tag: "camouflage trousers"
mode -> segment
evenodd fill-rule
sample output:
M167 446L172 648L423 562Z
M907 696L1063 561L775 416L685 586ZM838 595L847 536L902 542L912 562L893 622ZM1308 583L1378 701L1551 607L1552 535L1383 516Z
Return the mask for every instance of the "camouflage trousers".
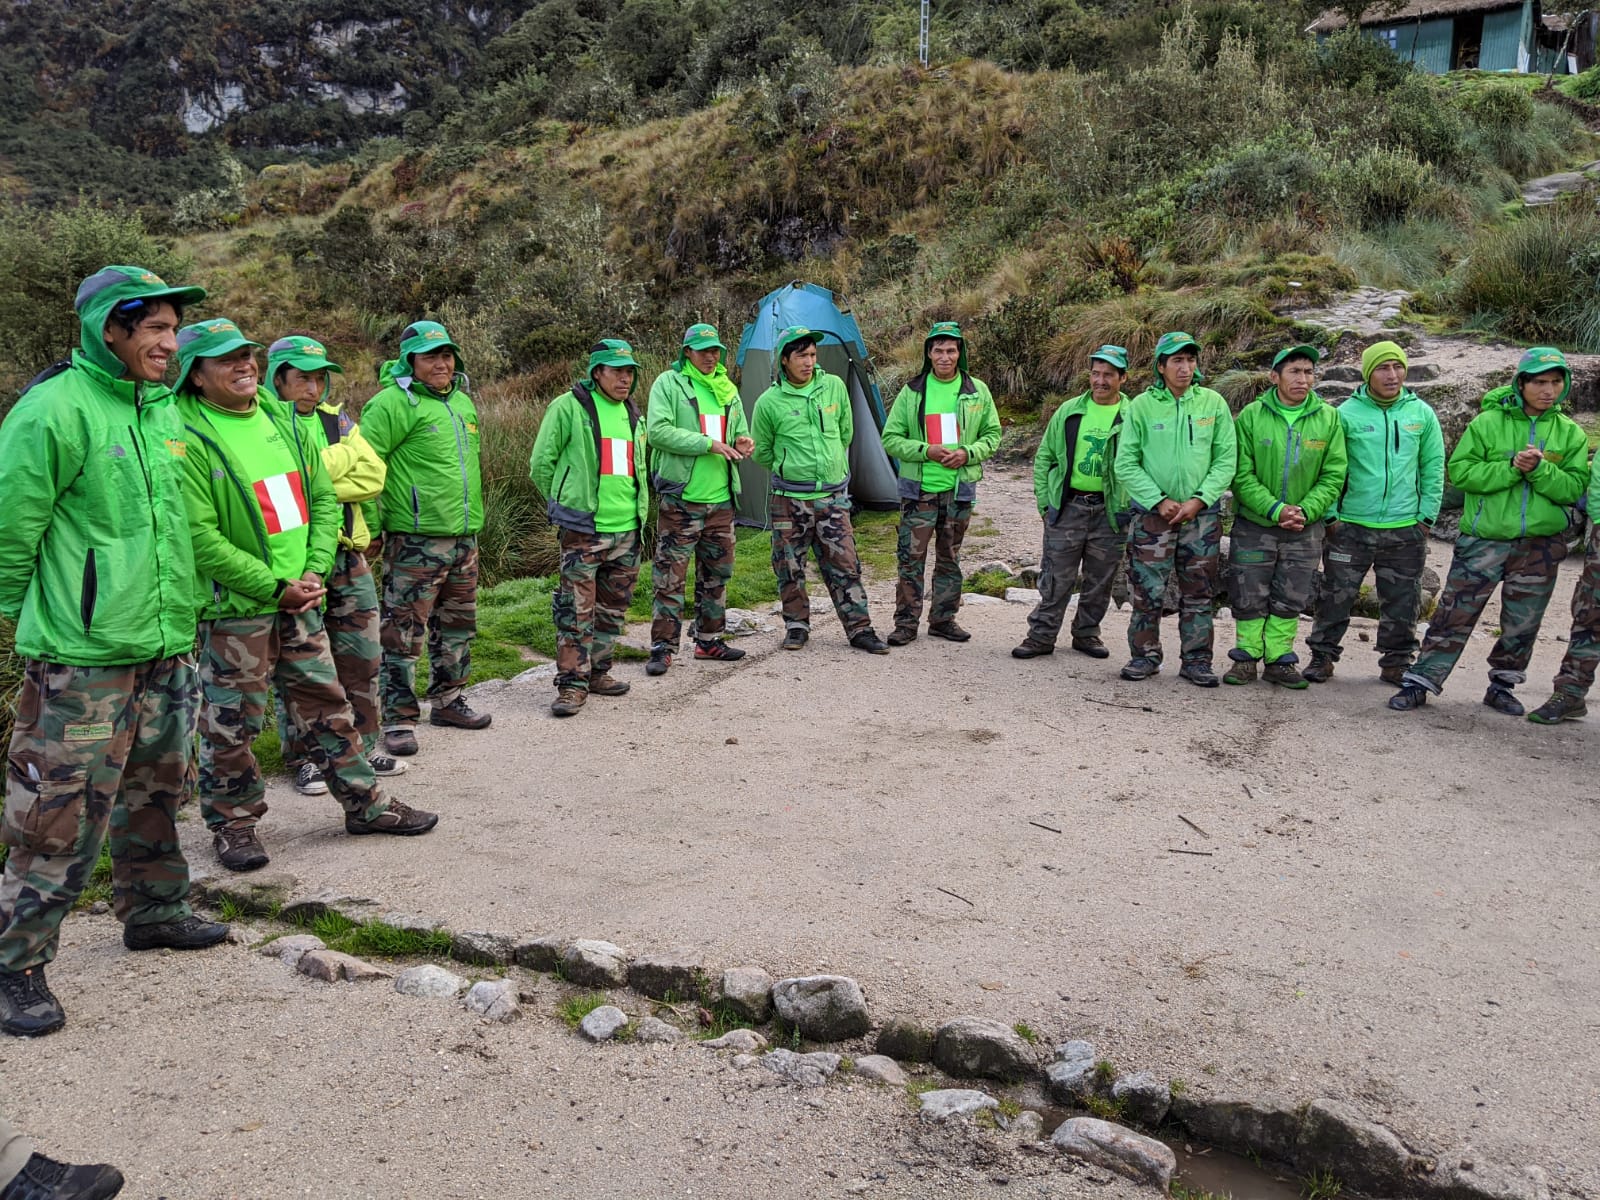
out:
M1297 533L1276 526L1265 527L1240 518L1233 524L1230 545L1230 599L1236 623L1236 648L1229 656L1237 660L1298 662L1293 650L1299 615L1308 601L1322 550L1325 529L1321 521L1312 523Z
M1059 510L1056 522L1044 524L1043 550L1038 580L1040 601L1028 618L1028 643L1052 647L1058 638L1071 597L1082 580L1071 632L1073 638L1100 638L1100 625L1109 607L1113 581L1128 537L1111 526L1104 504L1078 498Z
M1221 521L1219 512L1210 510L1174 530L1155 512L1134 512L1129 538L1129 572L1131 611L1128 635L1131 656L1161 661L1160 624L1170 579L1175 572L1179 595L1178 611L1182 661L1208 663L1213 653L1213 609L1220 558Z
M624 629L625 619L639 571L640 547L638 531L615 533L584 533L563 529L558 532L561 551L560 583L552 599L552 614L557 633L556 688L572 687L587 691L590 680L610 671L615 640Z
M418 534L388 533L384 537L384 582L381 636L383 654L382 685L383 731L412 730L420 717L420 704L415 691L415 669L426 638L430 670L427 698L434 707L447 706L461 694L470 676L470 647L477 630L476 613L479 556L476 537L432 537Z
M785 627L809 630L811 611L805 576L807 553L811 552L848 638L872 628L850 516L850 501L843 497L829 497L817 500L801 500L774 494L770 498L772 561L779 588Z
M897 543L898 579L896 589L895 627L916 631L923 607L927 552L931 541L936 548L929 616L930 625L954 620L959 611L964 577L958 556L973 513L973 502L958 500L959 489L953 488L940 493L923 492L918 499L901 498Z
M1585 698L1593 683L1597 665L1600 661L1600 527L1591 527L1584 564L1574 591L1572 602L1572 625L1567 649L1555 679L1555 692L1580 700Z
M349 703L355 728L360 736L364 752L371 753L376 746L380 726L379 707L379 675L382 658L378 597L371 571L363 554L343 547L337 553L333 570L327 579L327 602L322 614L339 683ZM277 724L285 762L291 769L311 760L309 749L289 721L281 688L276 694Z
M1438 694L1462 653L1472 631L1497 584L1502 588L1501 633L1488 657L1490 682L1510 687L1524 681L1540 625L1557 580L1557 568L1568 552L1564 535L1526 537L1510 540L1494 540L1462 534L1458 539L1448 575L1418 658L1404 679Z
M375 778L338 678L320 612L314 610L300 614L278 613L201 622L200 796L203 819L210 830L254 825L266 812L265 787L252 747L262 729L269 690L276 688L295 733L346 813L369 821L387 809L388 801Z
M2 1193L15 1177L20 1174L33 1152L32 1142L22 1131L0 1116L0 1193Z
M1339 661L1352 610L1367 572L1373 571L1380 610L1376 647L1382 668L1410 666L1419 645L1415 627L1421 606L1421 578L1427 559L1427 530L1421 523L1395 529L1376 529L1338 521L1329 527L1324 548L1322 585L1308 645L1313 654Z
M714 504L693 503L665 496L660 499L656 550L653 563L654 600L651 643L675 651L680 643L689 563L692 556L695 567L694 602L694 636L700 640L712 640L725 632L725 590L733 572L735 547L734 510L731 501Z
M8 761L3 839L10 850L0 885L0 969L18 971L54 960L60 925L90 879L104 839L109 836L117 917L129 925L161 923L188 917L189 870L178 841L174 820L184 794L194 729L192 660L185 655L127 667L79 667L28 661L18 702Z

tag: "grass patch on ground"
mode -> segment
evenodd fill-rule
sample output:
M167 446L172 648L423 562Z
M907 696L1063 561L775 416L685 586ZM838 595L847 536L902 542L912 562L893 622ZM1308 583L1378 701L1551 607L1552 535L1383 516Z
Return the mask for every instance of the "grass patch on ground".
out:
M403 929L378 920L358 922L337 912L327 911L309 919L295 922L322 941L330 949L362 958L395 958L410 957L447 958L451 944L450 934L442 930Z
M591 993L567 998L557 1007L557 1016L571 1028L577 1028L584 1018L592 1012L608 1003L607 997L598 993Z

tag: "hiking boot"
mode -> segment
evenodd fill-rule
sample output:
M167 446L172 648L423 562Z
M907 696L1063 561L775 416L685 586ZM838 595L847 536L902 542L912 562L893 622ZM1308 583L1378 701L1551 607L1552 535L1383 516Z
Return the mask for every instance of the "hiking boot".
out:
M1229 669L1222 677L1222 682L1231 685L1246 685L1254 683L1257 679L1258 661L1254 659L1234 660Z
M445 706L433 705L430 712L430 722L435 725L477 730L488 727L492 719L490 714L477 712L471 708L463 696L458 696Z
M972 635L961 627L953 620L928 624L929 635L959 643L969 641Z
M875 655L885 655L889 653L889 648L876 634L873 630L868 629L853 636L848 640L851 647Z
M1310 686L1294 662L1281 661L1265 665L1262 672L1265 682L1291 690L1303 690Z
M1404 683L1399 690L1388 702L1388 707L1393 710L1400 711L1409 711L1425 706L1428 696L1428 690L1419 685L1410 683Z
M224 827L215 831L214 847L220 862L226 869L237 872L244 872L258 869L267 865L270 859L253 825L230 828Z
M347 813L345 821L346 832L353 835L384 834L407 836L425 834L437 825L439 818L436 813L414 809L397 800L391 800L386 810L370 820L363 820Z
M380 751L375 751L368 755L367 761L375 776L384 777L391 777L403 774L408 770L408 764Z
M587 692L583 689L575 687L563 687L558 690L557 698L552 702L551 709L552 714L557 717L570 717L576 715L583 707L587 698Z
M1180 668L1179 677L1188 681L1197 686L1204 688L1213 688L1218 687L1220 682L1208 661L1185 662Z
M211 947L225 940L231 928L225 923L209 921L192 914L179 920L150 924L124 926L123 939L126 948L137 951L165 948L179 950L197 950Z
M887 637L887 644L892 647L902 647L911 643L918 637L918 630L913 627L896 626Z
M418 744L412 730L395 730L386 732L383 736L383 747L387 754L397 756L412 756L418 754Z
M1406 672L1410 669L1408 665L1399 665L1380 668L1380 681L1399 687L1404 685L1404 679Z
M674 656L672 649L662 645L652 646L645 669L647 676L658 677L668 672Z
M626 681L618 680L607 671L596 677L591 677L588 688L589 694L607 697L619 697L628 693L632 685Z
M792 627L787 630L781 647L786 650L800 650L807 644L809 637L809 631L801 627Z
M0 1031L12 1036L33 1037L46 1035L65 1025L65 1011L46 983L44 965L16 972L0 970Z
M1326 682L1335 674L1336 661L1329 656L1313 652L1309 665L1300 673L1303 680L1309 683L1318 684ZM1385 682L1399 683L1399 679L1391 680Z
M723 639L697 640L695 646L694 658L700 660L723 661L728 662L737 661L747 656L744 649L733 646Z
M1486 691L1483 701L1484 705L1500 713L1514 717L1524 716L1526 712L1524 705L1515 697L1511 688L1503 685L1491 684Z
M1530 722L1543 725L1554 725L1564 721L1577 720L1586 716L1587 710L1585 700L1557 693L1538 708L1526 716Z
M116 1168L103 1164L76 1165L56 1161L34 1152L24 1165L22 1170L0 1193L0 1200L109 1200L120 1192L124 1185L124 1178Z
M1074 636L1071 641L1071 649L1094 659L1107 659L1110 655L1110 651L1104 644L1101 638L1096 636L1082 637Z
M313 763L308 762L300 765L295 774L294 786L296 791L304 795L321 795L327 793L328 787L321 770Z
M1011 650L1011 657L1018 659L1030 659L1036 657L1052 655L1055 648L1052 644L1048 646L1026 640Z
M1129 681L1141 681L1146 680L1158 672L1160 665L1159 661L1153 658L1145 657L1134 657L1120 670L1120 678Z

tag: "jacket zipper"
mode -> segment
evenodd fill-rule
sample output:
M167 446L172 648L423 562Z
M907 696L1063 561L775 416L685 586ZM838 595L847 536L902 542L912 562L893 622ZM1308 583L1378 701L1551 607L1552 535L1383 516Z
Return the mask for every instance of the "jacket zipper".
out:
M1380 511L1380 520L1387 520L1389 512L1387 507L1391 481L1390 469L1391 455L1386 449L1392 441L1394 455L1398 455L1400 447L1398 426L1391 421L1390 409L1385 408L1383 412L1385 423L1385 433L1384 437L1386 448L1384 459L1384 470L1385 482L1382 505Z
M420 532L420 500L418 489L413 485L410 490L414 524L414 532Z
M1528 480L1528 473L1523 474L1524 481L1522 488L1520 514L1520 532L1522 536L1527 536L1527 513L1532 484ZM1537 416L1530 419L1528 434L1527 445L1531 448L1536 446L1542 450L1542 445L1536 441L1537 429Z
M561 496L564 490L565 483L570 476L572 468L569 465L562 475L555 492L555 502L559 505Z
M463 537L470 533L470 487L468 476L466 458L466 433L464 420L460 419L449 403L442 400L451 421L456 440L458 456L458 466L460 470L463 490Z
M80 597L80 614L85 634L90 634L94 614L97 594L97 572L95 552L92 547L87 550L84 567Z
M162 565L160 557L160 531L152 478L142 448L142 429L144 400L138 384L135 384L135 409L137 430L134 425L129 425L129 432L146 486L147 496L150 506L153 544L153 552L156 556L155 569L159 626L161 613L165 609ZM162 657L168 657L165 633L163 628L162 635Z

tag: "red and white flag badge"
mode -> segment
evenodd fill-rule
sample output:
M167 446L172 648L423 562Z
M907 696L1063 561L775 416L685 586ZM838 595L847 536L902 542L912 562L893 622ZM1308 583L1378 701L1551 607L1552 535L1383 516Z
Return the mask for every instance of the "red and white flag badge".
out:
M726 416L722 414L703 414L699 417L702 434L716 441L726 441Z
M292 471L255 482L253 488L264 518L268 534L273 535L296 529L309 524L309 510L299 471Z
M956 413L942 413L944 414L925 414L926 436L927 444L944 446L957 444L959 438Z
M630 439L605 438L601 440L600 475L624 476L629 477L634 476L634 444Z

